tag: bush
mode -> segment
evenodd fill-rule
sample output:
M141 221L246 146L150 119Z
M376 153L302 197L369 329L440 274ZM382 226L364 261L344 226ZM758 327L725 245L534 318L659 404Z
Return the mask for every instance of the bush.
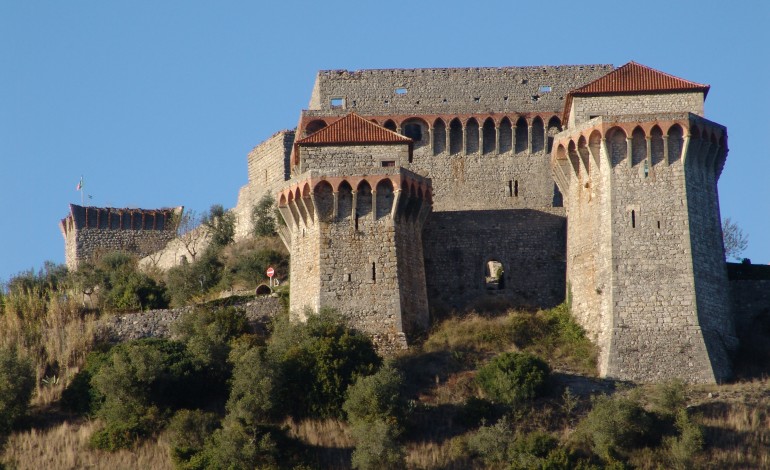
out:
M191 460L202 451L207 440L219 425L219 419L215 414L204 412L200 410L181 410L174 415L168 426L169 451L175 466L180 469L196 468L196 463Z
M369 337L347 328L342 318L330 311L325 310L318 314L310 314L306 323L292 324L285 317L275 323L273 334L268 345L268 353L281 365L284 382L283 398L289 407L288 413L296 417L342 417L342 407L347 389L359 376L371 374L379 368L381 360L375 351Z
M72 381L63 392L61 402L63 408L79 414L90 415L94 414L104 401L104 396L97 390L93 387L91 382L92 378L109 359L109 352L101 351L92 351L87 356L84 365L75 376Z
M104 396L104 401L96 414L105 421L105 428L92 436L92 444L100 449L111 450L129 447L139 438L150 436L162 427L170 411L184 407L193 408L205 403L209 392L206 377L195 369L193 362L182 343L157 339L144 339L120 344L112 349L108 360L91 379L93 387Z
M575 435L578 442L588 445L593 452L607 462L611 462L625 457L629 451L645 444L653 429L653 421L651 416L635 401L628 398L612 398L605 396L593 397L593 408L589 413L578 425Z
M701 426L692 420L688 414L686 409L681 408L676 415L675 425L679 435L668 437L664 440L664 444L668 451L670 458L670 463L673 468L679 469L692 468L692 462L694 457L703 449L704 443L703 430Z
M275 201L268 191L255 206L252 211L252 221L254 229L254 235L258 237L275 235L276 231L276 222L274 212Z
M356 437L356 447L352 455L352 467L360 470L406 468L403 449L397 442L393 427L387 423L379 420L367 423L361 422L353 426L353 433Z
M405 404L400 390L403 383L403 378L399 371L388 365L371 376L361 376L347 389L347 398L342 407L351 423L372 423L376 421L380 421L391 424L397 430L405 417Z
M267 352L265 348L257 347L251 347L242 352L236 350L231 357L234 365L230 394L227 404L228 414L235 417L247 426L256 427L261 423L270 422L281 417L287 406L283 401L287 398L282 395L284 388L284 376L281 364L276 362ZM291 385L301 389L305 382L299 382Z
M19 358L15 348L1 348L0 353L0 447L4 444L11 431L14 424L26 414L35 384L35 375L31 364L28 360Z
M550 371L548 365L540 359L528 353L511 352L499 355L479 370L477 377L478 384L487 395L494 401L511 406L536 397L543 393Z
M175 306L184 306L197 297L203 296L219 283L222 277L223 264L218 257L219 250L209 247L194 263L182 264L169 269L166 276L166 281L171 302Z
M235 215L231 212L225 211L222 205L218 204L214 204L210 208L208 212L202 216L202 223L209 231L211 235L211 244L215 247L222 247L231 243L234 239L235 227Z

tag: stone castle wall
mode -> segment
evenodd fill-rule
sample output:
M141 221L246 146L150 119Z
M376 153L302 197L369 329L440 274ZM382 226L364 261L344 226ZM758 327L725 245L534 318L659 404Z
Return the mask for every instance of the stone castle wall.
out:
M159 250L175 237L177 224L183 208L150 210L142 209L125 209L84 207L70 204L70 214L60 222L60 228L65 240L65 257L68 268L75 271L80 263L92 261L101 254L116 251L125 251L141 257Z
M278 189L289 177L289 158L294 140L294 131L283 130L275 134L252 150L247 157L248 183L240 189L236 206L233 211L236 216L235 240L239 240L247 237L253 231L253 225L251 217L254 206L267 194L273 196L277 193Z
M652 114L679 112L689 112L700 116L704 116L704 98L702 92L671 92L673 93L638 94L586 97L574 96L569 118L569 127L573 127L577 124L587 121L596 116L611 116L637 114L637 113Z

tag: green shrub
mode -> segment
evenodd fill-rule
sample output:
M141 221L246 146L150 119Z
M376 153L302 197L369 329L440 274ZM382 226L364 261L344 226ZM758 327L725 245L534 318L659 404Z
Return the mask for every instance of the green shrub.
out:
M99 448L110 450L128 447L139 438L150 436L160 429L171 410L182 408L194 408L207 401L209 391L205 375L197 371L183 343L157 339L145 339L120 344L112 349L108 360L91 379L93 387L104 396L104 401L96 414L105 421L105 428L92 436L92 444Z
M662 383L656 385L652 397L652 401L656 411L665 417L673 418L677 415L678 411L684 407L686 403L686 391L684 382L680 380L673 380Z
M96 350L89 353L86 358L85 363L62 394L61 404L64 409L73 412L90 416L94 414L104 401L104 396L92 386L91 379L109 359L109 352Z
M197 466L193 468L210 470L229 469L278 469L278 450L272 431L268 428L258 426L254 427L245 425L237 419L228 415L223 421L222 428L216 430L206 444L204 451L191 460Z
M692 468L693 459L703 448L704 444L703 429L698 423L694 422L688 414L686 409L682 408L677 412L675 424L679 436L671 436L664 439L664 444L670 457L670 463L673 468L679 469Z
M598 456L608 462L623 459L629 451L644 445L653 431L653 423L652 416L644 410L638 402L624 397L613 398L606 396L593 397L593 407L586 417L578 424L575 436L577 441L588 446Z
M358 376L371 374L379 368L381 361L368 337L346 327L342 318L330 311L323 311L318 314L310 314L306 323L291 324L286 318L276 321L273 334L268 344L268 352L282 367L284 379L284 400L290 407L288 413L296 417L342 417L342 407L348 386L354 382Z
M255 206L252 211L252 221L254 229L254 235L258 237L275 235L276 231L276 222L274 212L275 200L268 191Z
M15 348L1 348L0 353L0 448L4 444L11 431L14 424L26 414L35 384L35 376L31 363L27 360L19 357Z
M220 283L223 272L223 264L218 258L219 249L209 247L194 263L182 264L169 269L166 275L166 283L172 305L177 306L186 305L197 297L203 296Z
M507 417L503 417L493 425L480 427L477 431L468 437L466 442L469 452L474 456L479 458L488 465L494 467L498 467L511 461L513 457L513 446L515 435L512 425Z
M235 227L235 216L233 212L225 211L222 205L218 204L214 204L210 208L208 212L202 215L202 224L208 229L211 236L211 244L215 247L222 247L231 243L234 239Z
M404 451L402 446L398 444L393 427L387 423L379 420L371 422L361 422L353 426L353 433L356 437L356 447L353 453L351 462L353 468L364 470L375 469L388 469L405 468Z
M479 370L477 377L478 384L491 400L511 406L536 397L544 392L550 372L548 365L540 359L528 353L511 352L500 354Z
M399 371L390 366L385 366L371 376L361 376L347 389L347 398L342 407L351 423L368 423L379 421L390 423L395 427L399 427L405 416L406 405L401 393L403 378Z
M256 427L261 423L270 422L281 417L288 405L284 402L287 398L283 395L284 387L291 385L297 388L303 388L306 382L284 385L284 373L280 363L276 362L272 356L268 355L265 348L257 347L250 347L244 351L234 350L230 360L234 363L230 394L227 404L228 414L236 418L247 426Z
M196 468L197 464L194 460L195 456L203 451L206 441L219 425L219 420L215 413L207 413L200 410L180 410L171 419L167 428L169 440L169 452L176 467L180 469Z

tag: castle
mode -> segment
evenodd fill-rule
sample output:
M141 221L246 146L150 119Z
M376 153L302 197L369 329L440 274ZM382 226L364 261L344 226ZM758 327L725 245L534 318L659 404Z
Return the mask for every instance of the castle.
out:
M638 381L680 378L690 382L721 382L731 375L729 353L737 344L723 250L717 184L727 153L727 129L702 117L709 86L684 80L632 62L618 68L608 65L438 69L332 70L318 72L307 110L302 110L296 130L278 132L248 154L248 183L238 193L236 238L251 233L251 209L266 193L274 196L285 225L278 232L290 251L290 310L296 320L325 307L336 308L357 328L371 334L381 347L401 348L429 326L431 313L467 309L497 303L545 309L569 300L572 312L600 348L599 369L602 376Z

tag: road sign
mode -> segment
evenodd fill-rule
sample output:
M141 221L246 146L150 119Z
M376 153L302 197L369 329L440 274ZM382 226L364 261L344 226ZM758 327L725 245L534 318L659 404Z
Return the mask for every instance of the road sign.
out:
M276 271L272 268L274 267L269 267L266 273L269 278L271 278L274 276L275 272Z

